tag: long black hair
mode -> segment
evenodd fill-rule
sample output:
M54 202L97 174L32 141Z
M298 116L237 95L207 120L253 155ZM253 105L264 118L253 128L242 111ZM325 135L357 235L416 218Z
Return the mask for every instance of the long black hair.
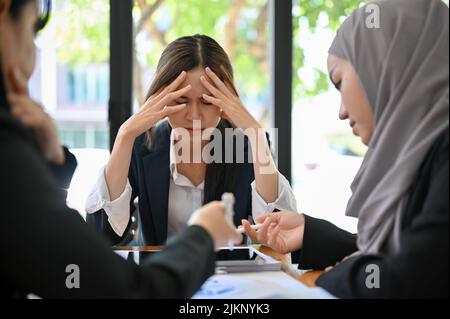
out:
M186 71L192 70L199 66L211 68L218 76L223 81L229 84L236 95L238 94L234 84L234 78L232 66L228 56L224 50L215 40L208 36L197 34L192 36L184 36L175 40L166 47L162 54L158 64L155 77L148 91L146 99L153 95L162 87L172 82L183 70ZM204 188L204 204L215 200L219 200L223 192L234 192L237 178L241 164L235 163L225 163L223 158L221 163L214 163L207 164ZM224 138L226 128L233 128L233 124L228 121L222 119L217 127ZM155 137L151 128L147 133L147 140L149 144ZM221 146L225 147L225 141L224 139ZM225 157L225 151L221 152Z
M236 140L238 139L234 136L232 140L225 139L226 133L225 134L226 129L235 129L236 127L228 121L222 119L219 123L217 127L221 134L222 140L222 163L218 163L214 162L207 164L205 176L204 191L204 200L203 204L206 204L212 201L220 200L223 193L230 192L236 196L235 191L237 177L240 169L245 164L237 163L237 154L238 150ZM233 142L233 160L230 164L226 162L226 148L225 143Z

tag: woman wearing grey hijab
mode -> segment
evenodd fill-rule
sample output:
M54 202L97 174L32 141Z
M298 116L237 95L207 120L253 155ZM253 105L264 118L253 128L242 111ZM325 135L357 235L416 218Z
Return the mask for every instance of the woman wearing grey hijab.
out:
M339 114L340 119L349 121L353 131L369 147L363 163L352 185L353 194L349 201L346 214L358 218L358 235L352 235L325 221L316 219L303 214L285 212L261 216L258 221L264 226L256 232L244 221L247 234L255 240L266 244L283 253L289 252L302 269L327 269L315 282L337 296L346 298L359 297L448 297L449 207L449 157L448 152L449 126L449 9L439 0L379 0L358 9L342 25L329 51L328 66L331 80L341 94L342 102Z

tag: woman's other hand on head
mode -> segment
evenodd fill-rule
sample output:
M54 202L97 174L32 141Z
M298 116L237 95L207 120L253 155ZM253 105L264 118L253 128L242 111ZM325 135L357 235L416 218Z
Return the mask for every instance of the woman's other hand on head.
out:
M235 125L243 130L250 129L257 129L261 127L257 120L253 117L243 104L240 98L229 83L224 83L208 66L205 70L207 77L201 77L201 81L204 87L211 93L210 95L204 94L203 98L207 101L219 107L224 113L223 117L232 121Z

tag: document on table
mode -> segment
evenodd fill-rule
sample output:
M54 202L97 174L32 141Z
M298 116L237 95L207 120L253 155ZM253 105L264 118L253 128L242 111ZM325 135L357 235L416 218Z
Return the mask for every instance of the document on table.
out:
M216 274L208 279L201 288L193 297L195 299L325 299L336 298L321 288L310 288L281 271L275 272L270 272L243 273L223 274Z

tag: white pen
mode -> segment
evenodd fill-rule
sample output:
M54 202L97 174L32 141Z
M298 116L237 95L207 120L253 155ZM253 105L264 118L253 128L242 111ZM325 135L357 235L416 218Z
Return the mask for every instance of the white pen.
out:
M233 206L235 201L234 196L232 193L224 193L222 196L222 201L224 204L225 215L229 223L233 228L234 226L234 220L233 222L234 216L234 211ZM234 244L232 240L229 240L228 245L230 250L234 249Z
M250 225L250 227L254 230L259 230L262 226L264 224L257 224L255 225ZM242 233L246 232L245 231L243 226L239 226L237 229L238 232L242 234Z

